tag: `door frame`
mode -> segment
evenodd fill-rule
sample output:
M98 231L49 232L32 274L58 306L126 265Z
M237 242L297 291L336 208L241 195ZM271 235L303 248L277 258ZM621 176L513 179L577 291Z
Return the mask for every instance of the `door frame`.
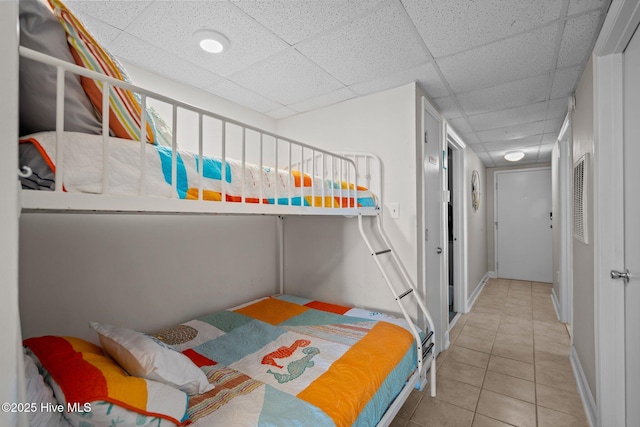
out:
M423 295L436 295L437 310L432 309L433 305L427 300L428 305L432 313L436 327L441 326L441 333L436 333L435 346L435 355L447 349L450 344L448 325L448 317L447 296L443 289L446 267L446 250L440 256L428 251L425 232L427 221L427 215L425 191L426 187L424 134L425 130L425 114L429 114L438 122L439 132L439 152L441 153L445 144L445 123L438 111L425 96L421 96L421 106L419 115L420 125L420 132L418 136L419 152L418 160L420 168L418 188L421 211L420 220L420 226L418 230L419 246L419 263L421 270ZM437 160L440 176L438 185L439 193L440 215L439 240L443 246L445 227L445 207L443 202L444 184L442 164L443 159L440 153ZM438 285L430 285L427 280L427 256L438 257L440 266L440 279Z
M623 52L640 22L640 3L635 0L623 0L612 2L594 49L594 229L595 263L594 269L595 285L595 326L597 426L613 426L624 425L626 411L625 374L624 289L619 280L612 280L608 272L613 268L620 268L618 264L624 255L624 211L619 201L623 199L623 171L620 167L623 157L624 67Z
M468 197L464 196L468 194L468 185L466 177L466 145L452 127L446 124L446 144L452 148L454 154L451 160L454 168L454 181L455 185L453 197L454 208L453 215L455 238L453 246L453 254L449 254L447 244L447 263L449 256L453 256L454 264L454 309L458 313L467 313L469 310L467 299L468 280L467 267L468 263L467 256L467 227ZM455 326L455 320L451 322ZM444 283L448 283L447 279Z
M559 234L560 244L559 253L560 287L560 295L554 295L558 301L559 320L569 325L569 331L572 336L573 312L573 272L572 268L573 262L573 233L572 202L573 188L572 133L571 110L565 118L557 140L560 154L558 173L559 177L559 196L560 202L559 223L560 227Z
M494 171L494 184L493 188L494 196L494 215L493 219L494 229L495 231L495 225L498 220L498 192L497 187L498 179L498 175L501 174L536 171L541 170L547 170L551 173L551 166L544 166L542 167L527 167L499 170ZM494 270L496 273L497 277L500 277L498 267L499 250L498 243L498 229L494 233Z

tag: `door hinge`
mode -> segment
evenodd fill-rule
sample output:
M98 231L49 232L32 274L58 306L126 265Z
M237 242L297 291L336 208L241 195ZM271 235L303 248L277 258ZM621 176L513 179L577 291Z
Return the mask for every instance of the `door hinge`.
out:
M428 131L425 131L424 134L424 142L425 144L428 143Z
M495 222L495 228L497 231L498 227L498 222Z
M424 237L425 241L428 241L428 229L425 229L425 232Z

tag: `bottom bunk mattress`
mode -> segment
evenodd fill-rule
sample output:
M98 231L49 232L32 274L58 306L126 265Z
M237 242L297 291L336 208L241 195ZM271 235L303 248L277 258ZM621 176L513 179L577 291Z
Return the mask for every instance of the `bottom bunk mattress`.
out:
M217 312L156 333L155 337L186 355L205 372L215 389L189 398L188 416L195 427L239 425L333 426L376 425L417 367L416 343L405 321L380 313L340 306L287 295L281 295L262 299L231 309Z

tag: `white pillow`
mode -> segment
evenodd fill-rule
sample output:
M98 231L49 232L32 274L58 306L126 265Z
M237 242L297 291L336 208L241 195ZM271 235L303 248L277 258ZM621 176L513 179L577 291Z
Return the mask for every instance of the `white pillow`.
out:
M90 322L92 328L98 333L101 345L106 352L110 356L131 375L161 382L173 386L190 395L201 394L213 389L214 385L209 383L205 373L186 356L165 344L137 331L105 324Z

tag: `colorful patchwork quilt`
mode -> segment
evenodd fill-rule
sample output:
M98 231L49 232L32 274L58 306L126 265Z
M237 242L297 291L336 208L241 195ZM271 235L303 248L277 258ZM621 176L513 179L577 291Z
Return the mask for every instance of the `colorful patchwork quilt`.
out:
M281 295L262 299L231 309L217 312L156 333L155 337L181 351L203 370L215 388L207 393L190 397L188 414L195 427L240 425L245 426L367 426L376 425L417 366L416 345L406 321L383 314L286 295Z
M213 157L203 157L201 163L198 154L177 150L176 196L181 199L198 199L202 171L203 200L220 201L224 192L226 202L242 202L243 192L247 203L326 207L376 207L376 197L364 187L354 188L354 184L313 177L296 171L289 171L259 166L239 161L229 159L225 161L224 168L221 160ZM141 188L143 196L172 198L172 161L173 151L168 147L148 144L145 148L145 182L140 185L140 144L125 139L111 138L107 149L109 158L107 169L109 193L119 195L138 195ZM102 136L71 132L65 132L64 175L64 191L101 194L103 187L103 149ZM55 132L43 132L21 139L21 144L32 143L42 157L33 162L44 160L51 171L55 172L56 146ZM47 185L40 185L40 189L49 189L51 185L49 178ZM35 170L43 169L29 164Z

